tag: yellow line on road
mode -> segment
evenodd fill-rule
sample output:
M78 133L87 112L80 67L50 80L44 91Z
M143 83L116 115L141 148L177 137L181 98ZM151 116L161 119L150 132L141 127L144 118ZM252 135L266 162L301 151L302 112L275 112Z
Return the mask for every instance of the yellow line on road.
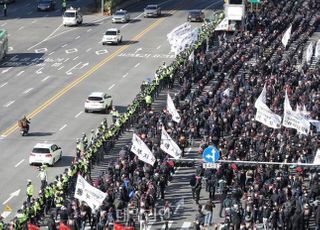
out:
M33 118L38 114L44 110L70 90L76 86L81 82L90 76L104 65L109 62L118 55L129 47L129 45L124 45L117 50L109 56L104 59L97 64L89 70L84 74L69 84L59 91L53 96L46 101L41 105L29 114L26 116L29 118ZM156 21L150 25L138 34L131 40L136 41L143 37L144 33L145 34L157 26L165 20L165 18L161 18ZM9 135L15 131L18 127L17 122L13 124L3 132L0 136L5 137ZM172 14L176 11L174 10L173 10L169 12Z

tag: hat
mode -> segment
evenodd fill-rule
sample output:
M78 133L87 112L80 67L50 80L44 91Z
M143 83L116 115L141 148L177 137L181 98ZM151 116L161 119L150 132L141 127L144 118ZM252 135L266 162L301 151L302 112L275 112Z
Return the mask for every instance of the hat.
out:
M32 182L30 179L26 180L30 183Z

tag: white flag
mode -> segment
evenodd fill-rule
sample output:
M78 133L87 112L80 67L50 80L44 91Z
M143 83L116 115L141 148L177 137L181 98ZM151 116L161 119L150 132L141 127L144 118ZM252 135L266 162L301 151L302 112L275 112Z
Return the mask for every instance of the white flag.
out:
M320 39L319 39L316 44L315 55L316 58L318 59L320 56Z
M277 129L281 128L281 116L278 115L272 112L268 106L266 104L266 86L265 84L261 93L255 103L255 107L257 110L255 117L255 120L271 128Z
M290 26L286 31L283 36L282 41L283 45L286 47L289 40L291 36L292 25L290 25Z
M137 155L139 159L140 160L153 166L156 160L154 156L146 144L140 139L138 135L134 134L133 135L132 140L132 144L131 151Z
M181 157L182 150L179 147L173 140L170 136L166 131L164 127L162 127L161 139L161 143L160 148L165 152L173 157L173 158L178 159Z
M86 202L91 209L94 210L98 209L102 204L106 197L106 193L103 192L91 185L80 175L78 175L75 191L75 193L74 197L82 201Z
M308 134L310 130L310 122L301 115L300 112L293 111L288 98L287 91L285 95L284 109L283 126L296 129L298 132L303 134L308 135Z
M317 151L314 159L313 164L320 165L320 149L317 149Z
M307 49L306 52L306 61L309 65L310 64L312 56L313 56L313 42L309 42L311 43L309 44Z
M168 112L172 115L172 120L178 123L180 122L181 118L179 114L176 109L172 99L168 93L167 100L167 108Z

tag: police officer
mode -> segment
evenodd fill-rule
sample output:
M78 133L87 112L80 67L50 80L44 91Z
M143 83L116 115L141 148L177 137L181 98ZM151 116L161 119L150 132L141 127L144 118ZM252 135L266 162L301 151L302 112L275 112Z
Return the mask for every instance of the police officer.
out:
M38 175L40 177L41 183L41 190L42 190L46 187L47 183L47 173L46 166L44 165L40 167L39 170L40 171Z
M111 113L114 125L118 120L118 119L120 116L119 112L118 112L114 106L113 107Z
M33 195L33 186L31 180L28 180L27 189L26 194L27 192L27 202L30 203L31 201L31 199Z
M145 97L145 101L147 108L151 108L152 100L152 98L148 93Z

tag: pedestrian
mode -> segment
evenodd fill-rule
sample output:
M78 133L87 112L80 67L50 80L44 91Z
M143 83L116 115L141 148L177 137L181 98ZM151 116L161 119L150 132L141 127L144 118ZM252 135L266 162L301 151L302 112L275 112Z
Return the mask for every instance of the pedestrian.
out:
M38 175L39 179L40 177L41 185L41 190L43 191L47 184L47 177L46 166L44 165L40 167L39 166L39 171L40 171Z
M27 189L26 193L27 195L27 202L29 205L33 196L33 186L31 180L28 180Z
M171 217L172 211L170 205L168 201L166 201L163 209L163 215L162 217L165 223L165 230L168 230L169 228L168 223Z
M204 218L204 226L207 227L212 226L213 213L213 209L215 206L215 205L211 199L203 206L203 214L205 215Z
M202 177L197 175L196 177L195 175L195 183L193 187L192 185L192 192L193 198L196 202L196 204L199 204L200 195L202 186Z
M5 2L3 5L3 10L4 16L7 16L7 5Z

